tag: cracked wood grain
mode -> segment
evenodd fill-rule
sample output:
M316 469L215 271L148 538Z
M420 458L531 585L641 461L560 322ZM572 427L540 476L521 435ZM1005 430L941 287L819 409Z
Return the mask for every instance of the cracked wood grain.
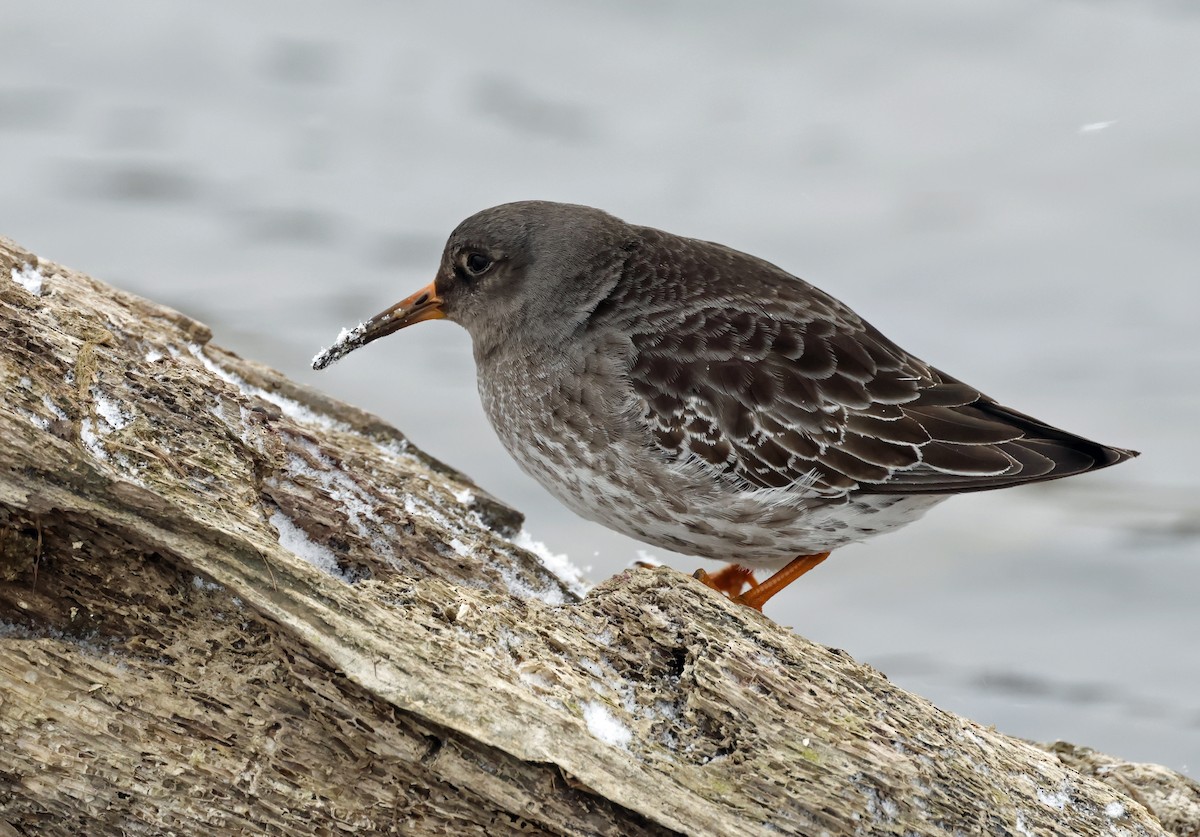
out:
M521 516L413 446L386 423L216 347L206 327L174 312L0 242L0 672L0 824L19 834L130 833L685 834L1196 834L1200 792L1186 777L1060 744L1047 750L940 710L836 649L818 646L668 569L626 572L589 591L513 542ZM40 296L9 278L14 269L42 277Z

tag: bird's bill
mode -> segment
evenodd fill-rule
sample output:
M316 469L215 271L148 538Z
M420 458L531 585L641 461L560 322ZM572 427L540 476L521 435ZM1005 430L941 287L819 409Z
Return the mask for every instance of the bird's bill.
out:
M443 300L438 296L435 283L431 283L422 289L375 316L363 324L363 333L354 349L399 330L422 321L445 318L445 313L442 307Z
M344 331L333 345L313 359L313 369L323 369L352 351L380 338L421 321L446 318L442 305L444 301L439 297L434 282L351 330Z

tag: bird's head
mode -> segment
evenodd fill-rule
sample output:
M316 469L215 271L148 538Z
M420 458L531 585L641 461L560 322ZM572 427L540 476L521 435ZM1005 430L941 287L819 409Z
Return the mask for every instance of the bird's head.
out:
M613 216L589 207L540 201L525 201L492 207L465 219L449 236L435 280L338 339L334 346L313 360L314 368L323 368L353 350L415 323L444 318L459 323L471 334L477 357L519 340L554 342L568 337L612 289L634 237L632 228Z

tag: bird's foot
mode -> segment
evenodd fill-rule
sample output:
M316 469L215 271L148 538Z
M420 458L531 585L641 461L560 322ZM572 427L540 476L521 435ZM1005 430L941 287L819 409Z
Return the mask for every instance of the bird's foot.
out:
M824 561L830 555L829 551L812 555L802 555L794 559L767 579L743 594L731 598L735 602L761 612L766 602L785 587Z
M799 556L761 583L757 582L751 569L733 563L712 575L699 568L692 576L707 586L724 594L732 601L761 612L765 603L777 593L826 559L830 552ZM750 589L743 592L747 584Z
M692 575L707 586L724 594L731 599L735 599L741 595L744 589L748 586L752 589L757 587L758 583L753 574L753 570L736 564L731 564L711 575L701 568Z

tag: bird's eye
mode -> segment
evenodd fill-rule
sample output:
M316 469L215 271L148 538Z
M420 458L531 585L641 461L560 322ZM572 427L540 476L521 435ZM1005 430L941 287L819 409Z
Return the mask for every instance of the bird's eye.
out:
M493 264L492 260L482 253L473 252L466 255L463 261L463 264L467 272L473 276L479 276L488 270Z

